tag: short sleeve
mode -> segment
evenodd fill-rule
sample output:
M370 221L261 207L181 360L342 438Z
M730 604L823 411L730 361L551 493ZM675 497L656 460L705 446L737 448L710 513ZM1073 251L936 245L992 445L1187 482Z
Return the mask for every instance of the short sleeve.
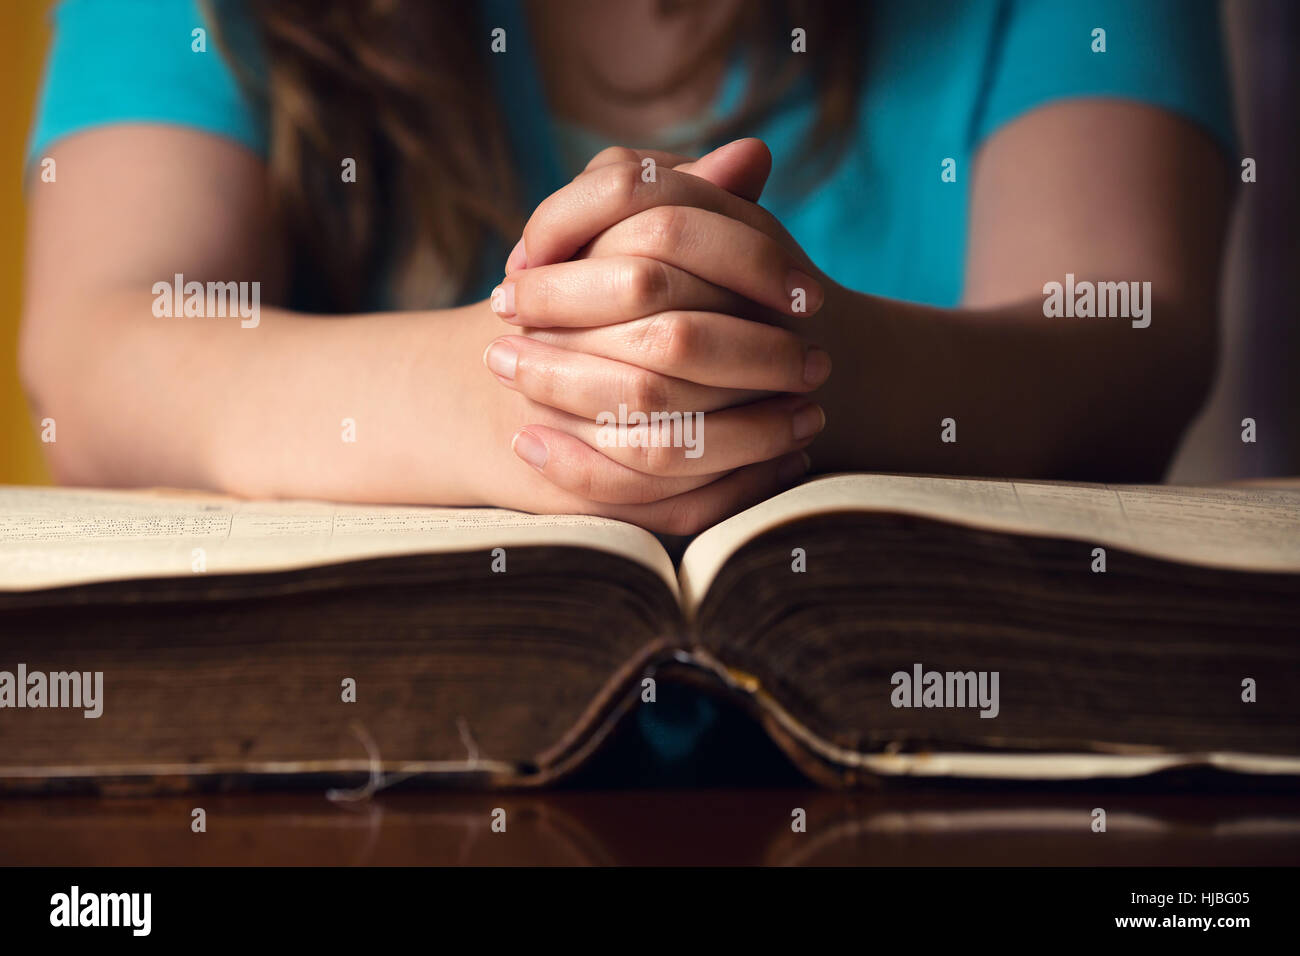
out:
M1050 101L1078 97L1114 97L1134 100L1167 109L1200 125L1229 152L1236 147L1216 0L1093 0L1007 0L982 104L973 130L976 145L1010 120Z
M52 12L53 35L28 150L29 161L39 156L51 143L70 134L101 125L125 122L168 123L199 129L232 139L264 156L266 149L266 126L241 89L195 0L61 0ZM199 29L205 50L197 51Z

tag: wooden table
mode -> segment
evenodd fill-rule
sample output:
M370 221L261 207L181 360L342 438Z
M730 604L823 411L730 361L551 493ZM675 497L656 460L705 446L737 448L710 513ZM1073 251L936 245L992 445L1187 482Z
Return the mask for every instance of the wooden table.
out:
M319 791L138 797L25 797L0 799L0 863L8 865L261 865L600 864L963 865L1268 865L1300 863L1300 795L1243 790L1186 792L1148 787L1003 788L910 785L861 794L790 788L563 790L544 792L488 792L388 791L359 804L334 802ZM191 831L192 809L206 810L206 833ZM1093 808L1106 809L1106 833L1093 832ZM806 832L791 831L794 809L806 811ZM505 833L492 830L493 810L505 810Z

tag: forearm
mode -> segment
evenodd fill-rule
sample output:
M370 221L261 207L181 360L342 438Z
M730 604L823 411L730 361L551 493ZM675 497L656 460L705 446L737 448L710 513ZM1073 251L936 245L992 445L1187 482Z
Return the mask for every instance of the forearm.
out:
M830 345L836 370L820 394L828 415L827 429L811 450L817 470L875 470L1109 480L1159 480L1186 425L1199 408L1210 382L1214 352L1213 315L1157 300L1151 304L1153 320L1148 328L1135 328L1124 318L1047 318L1040 299L991 310L936 309L836 289L812 334ZM941 421L954 419L956 442L942 441Z
M482 309L323 317L263 307L256 328L242 328L236 318L155 318L149 297L123 292L92 296L35 325L24 344L25 364L37 418L55 418L58 438L48 451L58 479L77 484L203 487L242 495L465 504L479 503L472 467L486 457L476 449L488 430L480 425L492 393L477 360L491 333Z

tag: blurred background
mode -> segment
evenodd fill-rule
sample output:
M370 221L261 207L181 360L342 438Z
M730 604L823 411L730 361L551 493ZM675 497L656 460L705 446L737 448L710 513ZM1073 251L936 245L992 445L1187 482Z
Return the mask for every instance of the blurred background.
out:
M1186 436L1167 479L1185 483L1300 474L1300 299L1292 284L1300 275L1300 168L1300 127L1295 106L1300 100L1300 3L1295 0L1224 0L1223 13L1241 146L1236 167L1245 156L1257 160L1257 182L1240 186L1224 267L1221 364L1212 397ZM49 479L17 375L16 346L20 313L24 209L23 182L25 145L49 34L46 17L53 0L6 0L0 4L0 62L6 63L9 89L0 108L0 210L5 226L0 232L0 483L46 483ZM1240 440L1242 418L1256 419L1258 442L1247 445Z
M48 479L37 434L33 428L17 374L17 335L21 306L21 285L24 226L23 169L27 137L49 34L46 19L51 0L10 0L0 4L0 62L5 63L9 90L0 107L0 220L5 224L0 230L0 483L46 483Z

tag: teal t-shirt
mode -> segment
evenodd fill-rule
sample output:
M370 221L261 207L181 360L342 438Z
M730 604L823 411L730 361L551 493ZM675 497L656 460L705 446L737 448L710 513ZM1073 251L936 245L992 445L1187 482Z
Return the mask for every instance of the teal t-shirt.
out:
M1139 101L1188 118L1230 151L1234 140L1215 0L878 0L870 5L863 88L852 142L833 171L802 195L788 188L803 135L814 113L808 87L797 87L752 134L763 138L773 151L774 171L763 201L816 263L837 282L874 295L943 306L957 304L962 292L971 163L982 142L1005 124L1046 103L1077 97L1111 97ZM54 35L28 158L37 159L60 138L91 127L118 122L168 123L203 130L266 154L266 121L246 101L210 35L204 52L196 52L196 30L209 28L195 0L62 0L53 11ZM484 45L495 26L507 29L507 53L490 55L516 156L529 158L521 167L530 207L563 185L581 168L581 144L595 150L608 142L550 119L530 47L521 0L491 0L481 5ZM643 727L665 759L687 754L712 717L708 701L690 696L669 706L643 707ZM714 109L724 115L741 99L746 74L738 54ZM469 301L484 297L501 273L495 264ZM944 182L940 173L946 159L954 160L955 182ZM806 55L814 56L818 37L811 36Z
M971 161L982 142L1000 126L1047 102L1076 97L1119 97L1151 104L1187 117L1229 149L1234 140L1214 0L876 0L869 15L864 82L855 137L836 169L808 193L792 196L782 183L790 178L812 111L807 89L796 89L753 135L762 136L774 153L774 173L764 201L823 271L846 286L881 296L938 305L955 305L962 290ZM250 108L210 35L204 53L194 52L194 30L208 28L196 0L63 0L53 9L54 36L28 157L35 159L61 136L114 121L171 123L204 130L266 153L266 119ZM529 157L521 170L533 205L570 180L577 170L562 158L575 131L550 120L528 41L521 0L491 0L481 5L485 45L494 26L507 29L507 52L489 57L498 75L516 155ZM745 76L737 61L715 107L723 114L740 99ZM944 183L940 176L944 159L954 159L955 183ZM500 273L494 271L470 299L484 297ZM1105 52L1093 52L1096 29L1105 30ZM608 142L590 136L592 150Z

